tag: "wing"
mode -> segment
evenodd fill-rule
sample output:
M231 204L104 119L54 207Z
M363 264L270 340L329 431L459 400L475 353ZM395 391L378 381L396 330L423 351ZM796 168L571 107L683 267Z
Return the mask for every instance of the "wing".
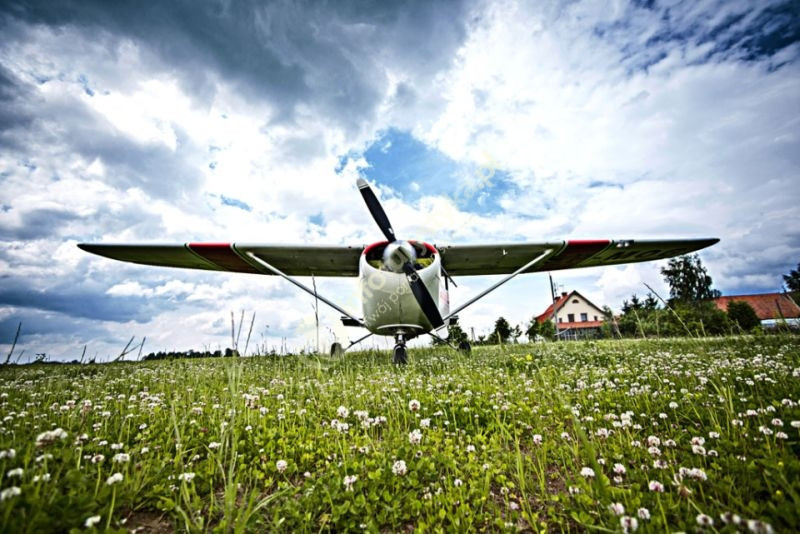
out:
M358 261L364 247L338 246L274 245L223 243L188 243L180 245L78 244L81 249L98 255L117 260L147 265L258 274L272 274L247 255L251 253L285 273L292 276L358 276Z
M544 243L519 243L494 245L438 246L444 267L451 276L504 274L512 273L548 249L556 251L548 259L525 272L535 272L630 263L668 258L689 253L717 243L719 239L709 238L705 239L648 241L630 240L575 240Z

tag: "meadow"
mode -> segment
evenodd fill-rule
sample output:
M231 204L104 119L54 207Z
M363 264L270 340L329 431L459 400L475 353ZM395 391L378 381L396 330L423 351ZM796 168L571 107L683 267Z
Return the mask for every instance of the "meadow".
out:
M304 356L228 358L83 365L8 366L0 370L0 532L84 532L97 530L152 532L485 531L764 532L797 530L800 526L800 338L769 336L711 339L601 341L477 347L468 356L445 348L411 350L409 366L393 367L387 352L360 352L337 358Z

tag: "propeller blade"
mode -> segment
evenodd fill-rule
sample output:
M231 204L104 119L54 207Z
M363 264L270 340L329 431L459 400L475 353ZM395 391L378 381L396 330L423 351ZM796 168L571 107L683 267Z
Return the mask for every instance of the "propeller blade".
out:
M375 221L388 241L392 242L396 240L393 229L389 220L379 201L367 182L363 178L358 178L357 185L366 204Z
M410 262L406 262L403 266L403 270L409 283L412 292L426 317L435 329L443 326L444 322L437 306L421 278Z

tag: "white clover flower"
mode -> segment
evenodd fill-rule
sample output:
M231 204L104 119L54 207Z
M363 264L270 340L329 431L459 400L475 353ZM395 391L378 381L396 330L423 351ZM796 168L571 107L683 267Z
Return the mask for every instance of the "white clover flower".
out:
M284 460L278 460L276 463L276 468L278 472L282 473L286 471L288 467L288 463Z
M472 453L476 451L476 449L474 445L471 444L466 447L466 451L469 453Z
M636 531L638 528L638 520L634 517L628 516L624 516L620 518L620 524L622 529L624 533Z
M678 404L675 402L673 401L669 403L669 408L674 409L678 408Z
M540 434L534 434L533 437L533 443L536 445L541 445L543 440L542 435Z
M658 481L652 480L651 480L648 485L649 490L658 493L663 493L665 490L664 485Z
M123 444L121 443L114 443L110 445L110 448L113 450L120 450L123 448Z
M640 519L645 520L645 521L650 519L651 517L650 511L646 508L642 507L637 510L637 515Z
M102 454L94 454L96 455L92 456L91 461L94 464L101 463L105 460L105 456Z
M756 533L763 534L772 534L773 530L770 524L757 520L751 520L753 519L747 521L747 526L749 531Z
M339 406L337 410L337 416L341 418L346 419L347 418L349 414L349 410L345 407L343 406Z
M399 460L393 463L392 470L393 474L397 476L402 476L406 474L407 468L406 464L403 460Z
M710 439L717 439L721 436L720 435L719 433L714 431L710 431L709 434L708 433Z
M430 418L420 419L420 427L422 428L426 428L426 429L430 427L431 422Z
M569 494L572 495L576 495L580 493L581 493L581 491L579 487L573 486L569 486L568 489Z
M658 447L654 446L650 446L648 449L648 453L653 456L659 456L661 455L661 451Z
M613 471L618 475L623 475L626 473L626 469L624 465L619 463L615 463L613 467Z
M660 446L661 442L659 438L655 436L651 435L646 439L648 446L652 447L656 447Z
M353 491L353 484L358 480L358 476L356 475L348 475L350 476L345 476L344 479L343 484L345 485L346 491Z
M149 447L142 447L142 449L140 451L141 454L146 454L150 451Z
M9 478L20 478L22 477L24 472L23 468L19 467L18 468L12 469L7 472L6 476Z
M178 480L189 482L191 482L195 477L195 473L193 472L183 472L185 473L181 473L178 477Z
M100 523L101 519L101 515L94 515L96 516L91 516L86 519L84 524L85 528L91 528Z
M794 427L792 428L796 428L800 429L800 420L794 420L790 422L790 426Z
M208 448L213 450L217 449L221 447L221 444L222 443L213 441L208 444Z
M416 429L414 430L408 434L408 437L409 443L415 445L420 443L422 438L422 434L420 430Z
M60 428L56 428L56 429L49 431L44 432L39 434L36 439L36 447L43 447L48 445L58 440L63 440L68 436L67 432Z
M124 453L118 453L113 456L112 461L112 462L117 463L126 463L130 461L130 457L128 454Z
M110 486L122 481L124 477L121 473L117 472L112 475L107 479L106 484Z
M703 456L706 455L706 450L703 446L697 445L693 445L692 448L692 452L695 454Z
M16 453L15 449L11 448L13 449L4 450L0 451L0 459L9 458L9 459L13 459L16 457Z
M32 478L33 482L37 482L41 481L46 482L50 481L51 477L50 473L45 473L42 475L36 475Z
M776 431L775 438L777 439L781 439L783 440L788 439L788 435L785 432L779 431L777 433Z
M783 425L783 423L781 419L777 418L773 418L770 423L774 426L778 427L782 427Z
M460 479L456 478L453 482L453 483L455 487L459 487L463 485L463 481Z
M726 512L719 515L721 520L724 524L731 524L738 525L742 523L742 518L738 514L734 514L730 512Z
M613 503L608 507L611 512L615 515L619 516L624 514L625 512L624 504L617 502Z
M580 475L588 479L590 478L594 478L595 477L595 473L593 469L589 467L583 467L580 472Z
M11 486L11 487L4 489L0 492L0 501L4 501L10 498L21 495L21 489L15 486Z
M415 412L419 411L421 407L421 405L419 401L415 399L411 399L413 400L409 401L408 406L410 411Z
M712 520L714 519L709 516L705 514L701 513L696 516L696 522L701 526L713 526L714 521Z

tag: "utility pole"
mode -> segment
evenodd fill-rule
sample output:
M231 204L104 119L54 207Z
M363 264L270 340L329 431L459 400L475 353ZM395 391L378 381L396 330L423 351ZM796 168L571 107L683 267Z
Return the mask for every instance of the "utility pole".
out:
M548 273L550 284L551 293L553 305L553 319L555 326L556 340L560 339L559 338L559 330L557 313L556 298L556 288L551 273Z

